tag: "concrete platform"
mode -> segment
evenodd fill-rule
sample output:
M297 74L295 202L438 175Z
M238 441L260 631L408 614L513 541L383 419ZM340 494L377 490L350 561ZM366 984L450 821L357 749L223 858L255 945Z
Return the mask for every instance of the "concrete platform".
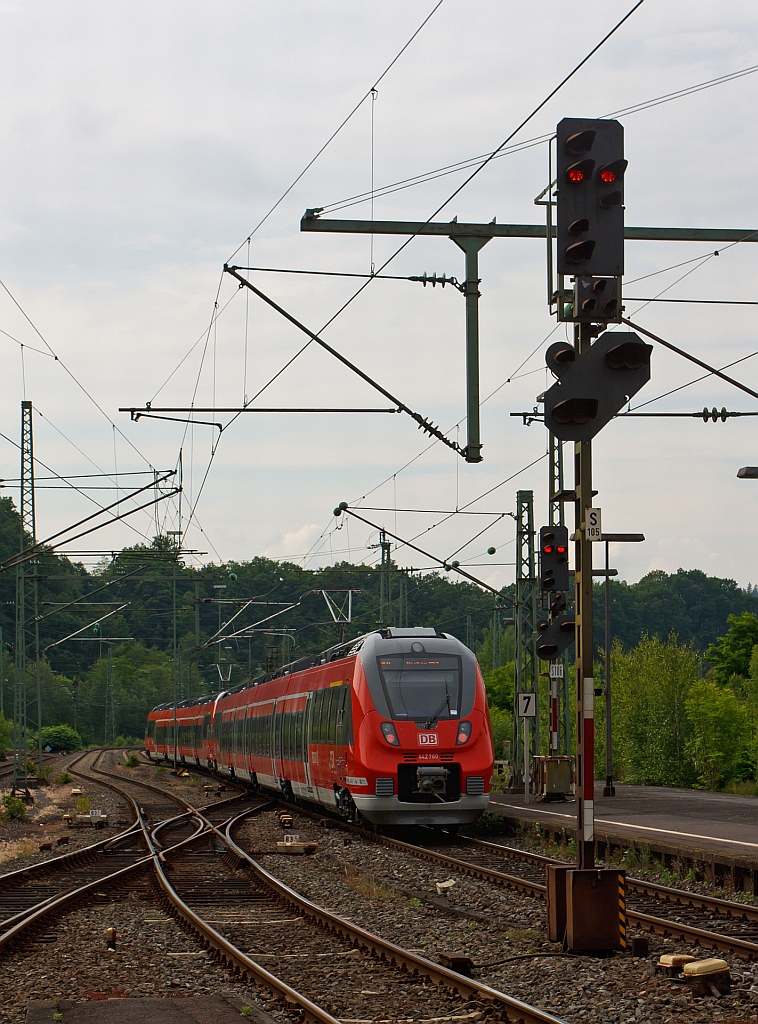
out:
M64 1024L156 1024L158 1020L162 1024L239 1024L241 1019L251 1020L258 1024L277 1024L272 1017L254 1004L243 1018L240 1009L246 1004L233 992L221 994L172 998L121 998L98 1001L78 1002L62 1000L58 1003L52 1000L30 1002L27 1009L26 1024L47 1024L54 1021L56 1013L63 1013Z
M598 782L595 791L595 827L598 840L620 846L627 846L633 842L649 846L653 852L660 851L664 859L672 859L679 850L694 862L709 863L718 867L717 873L732 872L735 866L742 875L758 873L758 798L674 788L637 786L616 783L616 797L603 797L603 782ZM489 810L519 823L538 822L552 832L573 831L576 823L576 807L574 803L524 803L524 795L492 793ZM736 888L754 888L752 877L749 885L735 884Z

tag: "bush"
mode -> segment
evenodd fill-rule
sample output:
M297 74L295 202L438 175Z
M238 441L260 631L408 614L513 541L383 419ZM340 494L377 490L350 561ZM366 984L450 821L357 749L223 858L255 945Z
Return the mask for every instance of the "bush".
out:
M124 762L124 766L128 768L134 768L139 767L140 761L137 755L131 752Z
M85 814L89 812L90 808L90 802L88 797L83 796L77 798L76 803L76 810L78 814Z
M27 817L27 811L26 806L22 799L9 795L3 796L4 816L7 820L13 820L24 821Z
M69 784L73 781L73 777L66 771L64 771L55 777L53 781L57 784Z
M65 725L57 725L44 727L41 732L42 744L43 749L48 746L53 750L58 751L62 750L71 751L76 751L81 750L83 745L81 737L71 726Z

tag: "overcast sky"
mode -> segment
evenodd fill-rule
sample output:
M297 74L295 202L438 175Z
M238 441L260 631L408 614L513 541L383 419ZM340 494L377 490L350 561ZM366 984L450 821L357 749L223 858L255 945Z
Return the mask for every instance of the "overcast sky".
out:
M185 542L203 561L311 555L308 566L373 557L376 534L356 521L335 530L333 506L365 496L366 518L409 539L444 518L394 509L454 510L513 477L469 508L489 517L455 515L417 541L435 556L448 557L492 521L493 526L456 556L496 586L513 580L513 519L516 489L534 490L538 527L547 510L546 433L539 423L526 428L511 412L531 409L547 382L543 343L555 326L546 306L544 242L495 238L480 254L482 396L500 388L482 408L483 464L470 466L440 444L431 446L407 416L243 414L227 431L144 419L132 424L119 406L240 406L286 364L306 340L296 329L221 272L226 259L250 266L369 273L372 254L369 236L300 234L301 213L369 191L377 188L493 150L632 6L628 0L585 6L493 0L446 0L368 99L247 244L252 231L435 7L432 0L368 2L38 2L0 3L0 277L11 294L0 294L2 374L0 475L18 477L19 401L35 403L35 456L57 474L110 473L79 484L123 489L150 476L113 476L175 467L182 448ZM646 543L613 552L621 577L633 582L652 569L696 568L746 584L758 581L758 545L747 543L758 517L758 482L736 480L739 466L758 463L758 421L749 417L715 424L685 418L614 421L596 439L595 485L606 531L645 533ZM626 224L757 229L756 73L620 118L626 131ZM513 141L545 136L563 116L600 116L758 64L758 6L747 1L648 0ZM458 291L376 279L325 331L324 338L414 409L465 444L464 301ZM710 244L630 242L627 246L625 295L758 301L758 244L720 246L717 258ZM756 307L627 302L640 324L719 367L753 354L730 372L758 391ZM440 220L540 223L545 212L532 201L547 183L547 147L543 143L494 161L439 214ZM311 346L253 403L268 406L384 406L388 403L326 353ZM358 287L359 279L254 273L256 284L312 329L320 329ZM374 218L424 220L462 183L465 171L374 199ZM38 490L38 537L47 537L125 491L46 489ZM463 274L463 254L445 237L416 239L388 266L387 274ZM753 398L710 378L653 403L648 410L693 411L707 405L756 412ZM698 368L657 346L640 404L697 378ZM70 546L107 550L153 535L156 525L145 512ZM377 235L373 263L381 266L403 239ZM338 210L335 217L371 217L370 202ZM401 546L394 555L402 565L433 563ZM176 505L166 502L161 528L178 529Z

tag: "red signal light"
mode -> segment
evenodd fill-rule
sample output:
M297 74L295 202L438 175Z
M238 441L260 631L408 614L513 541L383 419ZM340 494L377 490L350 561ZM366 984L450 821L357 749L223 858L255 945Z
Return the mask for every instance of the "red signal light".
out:
M553 546L551 545L545 545L543 548L543 553L547 554L551 554L553 551Z
M565 172L567 182L571 184L577 184L589 179L593 174L595 167L595 160L587 159L576 163L568 167Z
M566 552L566 547L564 546L558 546L557 549L557 553L560 554L565 554Z
M600 177L604 184L608 184L613 183L616 179L616 174L613 170L609 169L603 169L600 173Z

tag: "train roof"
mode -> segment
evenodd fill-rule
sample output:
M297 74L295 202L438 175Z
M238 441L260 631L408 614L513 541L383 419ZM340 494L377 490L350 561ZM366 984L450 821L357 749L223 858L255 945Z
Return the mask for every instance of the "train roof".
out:
M433 627L383 627L334 646L316 654L303 657L278 670L260 675L252 680L246 681L229 690L223 691L224 695L235 694L281 677L356 655L370 636L385 639L410 639L433 638L449 640L456 638ZM212 704L221 694L215 693L199 698L191 698L178 704L177 709ZM167 702L153 708L151 712L174 709L173 702Z

